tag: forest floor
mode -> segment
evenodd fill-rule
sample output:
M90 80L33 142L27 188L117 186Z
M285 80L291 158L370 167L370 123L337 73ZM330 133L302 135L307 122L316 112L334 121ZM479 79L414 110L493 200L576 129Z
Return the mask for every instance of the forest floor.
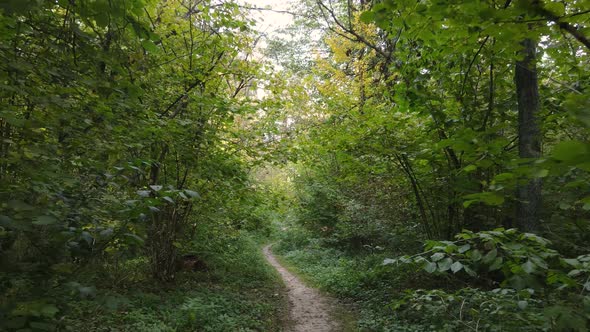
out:
M279 273L285 283L288 294L290 310L290 317L293 323L290 331L297 332L311 331L322 332L339 331L340 325L331 315L335 308L331 304L332 300L321 294L317 289L306 286L299 278L290 272L280 264L270 250L271 245L268 245L263 248L264 255L267 260Z

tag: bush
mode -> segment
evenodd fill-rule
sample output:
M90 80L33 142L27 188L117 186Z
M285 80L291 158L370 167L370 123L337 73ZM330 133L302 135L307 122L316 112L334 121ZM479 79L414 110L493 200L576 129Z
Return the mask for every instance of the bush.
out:
M426 251L412 256L402 256L396 259L387 259L388 254L381 251L365 251L354 255L349 252L327 247L324 240L311 238L301 241L297 240L298 236L285 235L283 241L276 246L276 252L318 286L355 306L359 312L357 327L364 331L452 331L469 330L492 331L585 331L590 314L590 298L587 294L590 257L585 255L572 259L565 258L549 247L550 243L543 238L513 230L498 230L475 233L467 231L457 235L457 241L426 241ZM517 276L522 282L513 284Z
M100 281L94 297L83 299L78 296L69 296L68 306L63 308L60 324L62 328L74 331L104 331L108 330L131 331L277 331L283 315L281 311L285 305L281 282L275 271L265 262L260 250L260 246L248 233L242 232L213 234L202 232L192 244L181 247L182 251L200 254L207 266L208 271L178 271L175 284L162 284L149 277L148 263L146 259L132 259L119 264L116 270L113 265L104 265L104 271L99 271ZM110 276L107 271L117 271Z
M478 232L464 231L456 235L457 241L426 241L425 252L411 256L403 256L396 259L385 259L383 264L409 263L421 266L426 272L443 274L463 272L470 277L486 281L488 285L499 285L503 287L509 287L519 290L527 287L534 288L539 290L548 287L563 289L568 287L579 290L590 290L590 286L587 282L590 271L590 256L584 255L574 259L569 259L562 256L556 251L549 248L550 242L544 238L528 233L521 233L514 229L505 230L501 228L495 230Z

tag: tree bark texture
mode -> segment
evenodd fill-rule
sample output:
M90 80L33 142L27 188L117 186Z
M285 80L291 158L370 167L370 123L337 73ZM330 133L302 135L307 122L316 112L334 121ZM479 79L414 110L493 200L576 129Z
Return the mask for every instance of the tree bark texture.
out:
M525 58L516 62L515 75L516 86L518 102L518 114L519 156L522 158L539 158L541 155L541 135L538 119L540 108L537 73L536 66L536 45L534 40L530 39L525 39L522 43L523 47L522 54ZM517 191L518 206L517 207L517 224L519 229L524 232L537 232L540 227L540 214L542 206L542 199L541 195L542 187L542 180L537 178L528 180L526 184L519 184Z

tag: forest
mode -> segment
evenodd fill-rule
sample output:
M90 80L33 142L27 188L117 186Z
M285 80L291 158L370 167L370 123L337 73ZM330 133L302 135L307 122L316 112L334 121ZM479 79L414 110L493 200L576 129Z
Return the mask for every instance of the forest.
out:
M588 331L590 327L590 0L0 0L0 331L520 331ZM279 27L261 28L259 20L273 16Z

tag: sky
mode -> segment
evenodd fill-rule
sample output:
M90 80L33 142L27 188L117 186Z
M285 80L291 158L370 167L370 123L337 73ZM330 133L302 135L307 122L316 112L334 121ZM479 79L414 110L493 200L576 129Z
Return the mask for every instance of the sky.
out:
M254 10L250 11L252 16L257 22L256 28L259 32L272 34L272 32L285 27L293 22L293 16L287 13L280 13L267 10L257 11ZM271 8L275 10L289 10L290 6L297 0L238 0L238 3L245 6L250 5L249 7L264 8Z

